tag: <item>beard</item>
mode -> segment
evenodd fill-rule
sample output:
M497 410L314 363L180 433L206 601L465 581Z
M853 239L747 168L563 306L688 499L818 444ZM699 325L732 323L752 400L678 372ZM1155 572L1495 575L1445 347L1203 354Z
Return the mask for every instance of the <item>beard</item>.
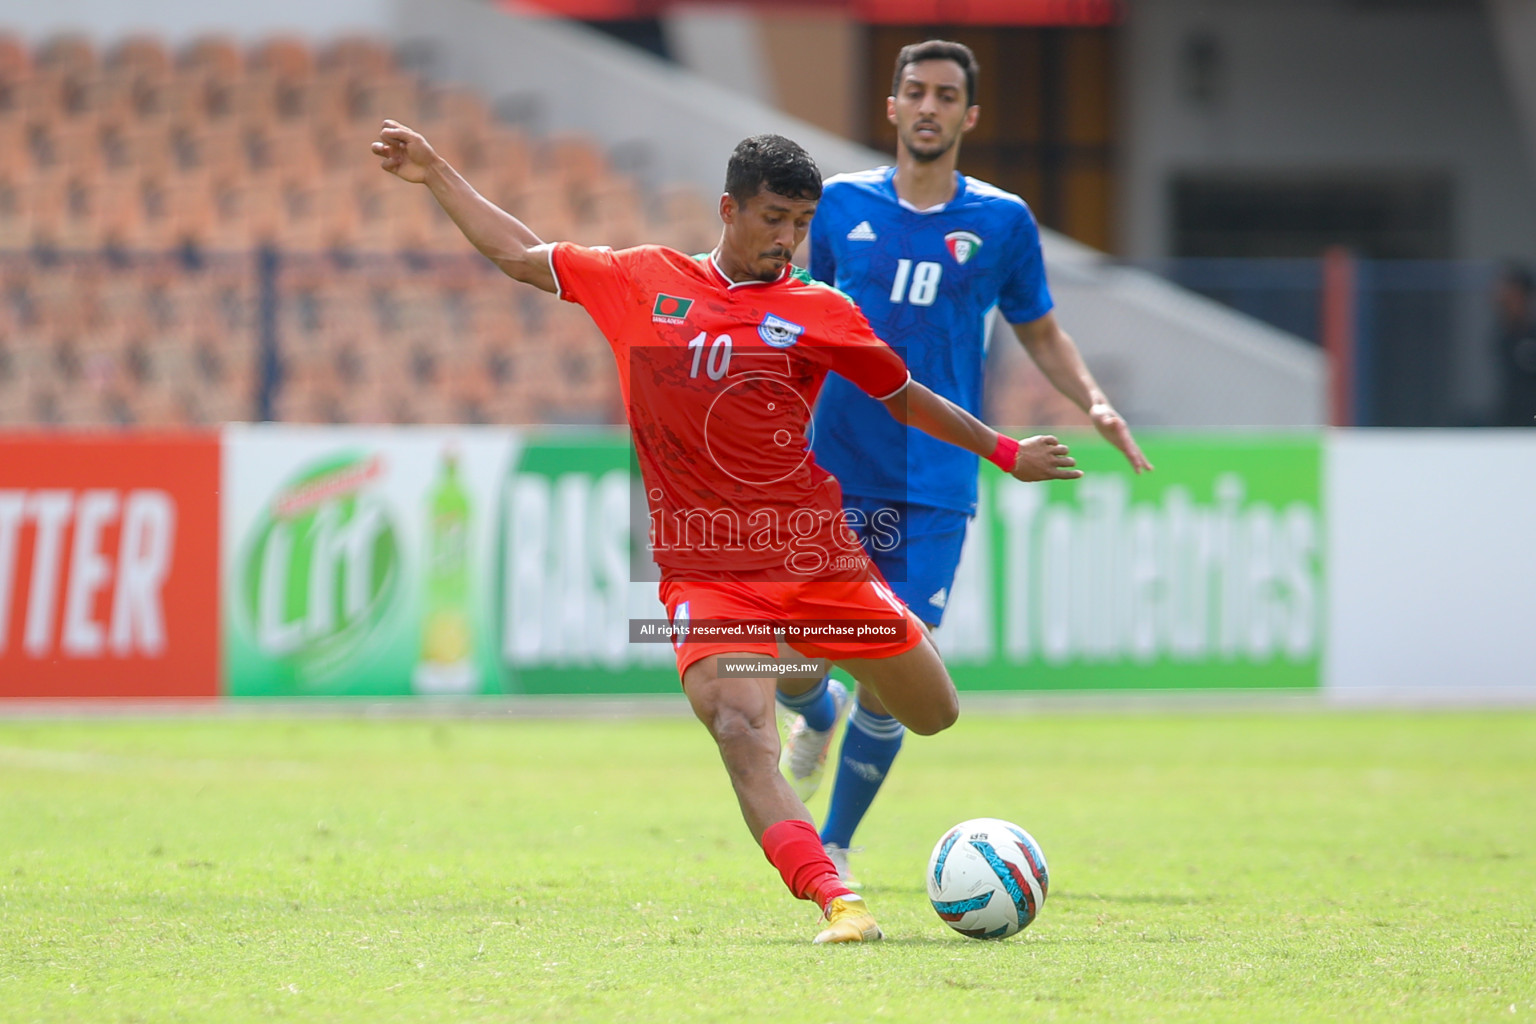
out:
M761 259L784 259L784 265L775 266L769 265L753 271L753 275L757 280L767 283L775 282L783 272L783 268L792 258L792 254L777 252L768 252L761 255Z
M929 163L934 162L946 156L953 148L959 136L946 140L938 140L932 143L922 143L914 137L903 138L903 142L909 154L920 163Z

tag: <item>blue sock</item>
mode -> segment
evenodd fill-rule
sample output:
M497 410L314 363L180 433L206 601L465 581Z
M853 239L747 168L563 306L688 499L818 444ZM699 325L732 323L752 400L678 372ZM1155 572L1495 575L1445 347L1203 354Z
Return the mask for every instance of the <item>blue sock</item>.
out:
M829 689L829 678L824 676L811 690L796 696L790 696L781 691L776 694L778 702L785 707L803 716L809 728L819 731L824 731L831 728L835 722L837 711L835 700Z
M835 781L826 820L820 835L824 844L834 844L847 848L855 831L867 812L901 746L905 729L893 716L872 714L856 702L852 711L839 756Z

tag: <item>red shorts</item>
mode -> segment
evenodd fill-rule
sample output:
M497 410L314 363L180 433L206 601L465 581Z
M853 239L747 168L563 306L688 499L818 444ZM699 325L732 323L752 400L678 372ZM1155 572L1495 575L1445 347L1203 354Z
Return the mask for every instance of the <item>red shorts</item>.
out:
M763 581L748 579L699 581L663 580L658 591L674 630L674 646L680 677L694 663L711 655L743 653L775 657L779 654L778 640L770 632L777 628L788 629L783 640L804 657L834 659L892 657L913 649L923 638L923 626L877 574L858 580ZM694 623L693 636L683 627ZM791 635L798 629L803 638Z

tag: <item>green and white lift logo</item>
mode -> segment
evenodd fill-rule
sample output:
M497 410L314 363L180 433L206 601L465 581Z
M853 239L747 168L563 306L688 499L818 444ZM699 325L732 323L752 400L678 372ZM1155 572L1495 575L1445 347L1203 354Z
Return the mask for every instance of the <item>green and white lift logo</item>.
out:
M255 645L264 656L292 662L303 680L319 680L340 670L381 624L399 588L401 546L387 507L372 485L384 474L383 460L376 454L347 453L331 456L302 470L279 490L253 528L241 568L239 593Z

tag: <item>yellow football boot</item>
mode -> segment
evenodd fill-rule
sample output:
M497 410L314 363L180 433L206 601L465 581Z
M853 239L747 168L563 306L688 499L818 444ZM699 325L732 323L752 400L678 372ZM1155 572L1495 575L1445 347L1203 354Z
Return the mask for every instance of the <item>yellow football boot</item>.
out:
M876 941L883 938L883 934L864 900L860 896L849 895L834 898L826 909L827 925L813 940L814 944Z

